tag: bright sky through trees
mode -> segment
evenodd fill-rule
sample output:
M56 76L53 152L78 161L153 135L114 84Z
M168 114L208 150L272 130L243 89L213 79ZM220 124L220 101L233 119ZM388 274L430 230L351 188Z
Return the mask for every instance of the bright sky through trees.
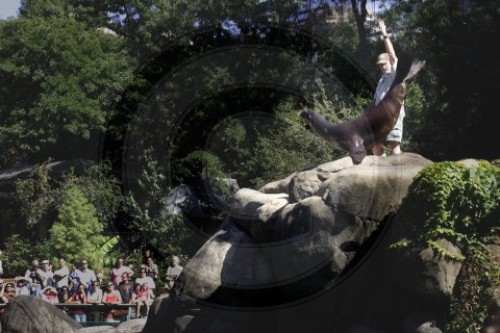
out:
M18 14L18 9L20 6L20 0L4 0L0 1L0 19L5 19L12 16L17 16Z

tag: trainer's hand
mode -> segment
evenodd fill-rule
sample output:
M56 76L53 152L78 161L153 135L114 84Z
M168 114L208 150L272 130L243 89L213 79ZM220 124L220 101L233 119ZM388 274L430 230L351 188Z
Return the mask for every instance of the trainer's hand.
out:
M380 29L382 35L384 36L388 35L387 34L386 26L383 20L381 19L378 20L378 25Z

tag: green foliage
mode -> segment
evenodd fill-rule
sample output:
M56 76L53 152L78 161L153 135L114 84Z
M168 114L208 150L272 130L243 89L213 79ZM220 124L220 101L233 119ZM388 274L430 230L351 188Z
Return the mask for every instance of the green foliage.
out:
M144 159L145 161L145 167L138 182L139 190L135 193L130 193L128 199L127 205L128 213L132 216L127 225L130 229L141 233L141 237L147 241L148 245L155 248L165 255L180 254L192 256L201 244L195 233L186 224L183 219L182 215L174 214L168 210L166 202L171 190L164 177L159 171L157 160L152 159L151 152L146 152Z
M497 114L496 110L497 98L491 91L495 91L499 83L500 72L497 64L500 47L497 43L490 43L500 31L500 26L496 23L500 18L497 3L489 1L473 1L463 2L457 1L435 0L437 1L397 1L392 10L401 23L400 29L395 30L401 37L395 45L404 46L409 53L427 61L426 66L417 79L421 85L426 105L419 119L420 125L414 135L423 143L418 147L419 152L434 160L456 160L465 156L477 158L491 159L498 158L497 151L484 142L499 142L498 133L495 129Z
M96 209L98 220L107 226L111 224L124 200L122 194L120 185L115 177L111 176L111 168L108 163L104 162L100 164L88 166L81 175L75 175L72 169L66 173L61 181L62 187L73 186L77 186L82 192L87 199Z
M201 176L204 178L227 178L228 176L222 169L220 158L209 152L200 150L197 150L190 153L185 157L179 160L180 167L179 170L180 174L183 174L187 176L192 174L194 170L201 170ZM232 131L232 135L240 136L234 131Z
M257 146L248 163L247 170L248 174L253 176L251 183L256 189L271 181L283 178L294 172L315 166L322 163L332 160L334 157L331 147L327 145L313 133L307 130L304 126L297 124L291 124L286 128L276 129L258 137Z
M44 260L46 259L52 262L52 263L56 263L59 257L57 254L53 244L52 244L48 238L41 241L35 243L37 244L33 246L33 257L40 258L40 260Z
M46 217L49 212L54 208L56 200L56 195L54 190L51 186L49 172L48 174L50 160L49 160L36 167L33 177L16 181L16 193L17 199L20 205L21 214L26 218L27 224L30 227L36 224Z
M97 212L95 208L85 197L83 193L77 186L72 185L67 187L62 191L63 201L58 210L58 219L53 225L50 230L50 241L58 255L66 257L68 262L72 262L86 258L94 268L100 268L102 258L99 257L100 253L96 250L105 243L105 239L102 233L103 229L103 225L97 218Z
M65 190L69 187L75 186L79 188L87 199L96 209L97 217L104 225L109 226L116 215L119 208L124 200L121 193L121 189L116 179L110 175L110 167L105 163L87 166L80 176L75 175L74 170L70 170L59 179L51 179L50 171L53 166L50 159L35 168L31 177L16 181L16 199L19 205L22 217L25 219L28 230L35 230L34 227L42 225L48 228L52 225L57 210L61 205L65 197Z
M8 238L5 242L5 248L2 255L1 259L3 264L4 273L3 275L7 277L24 276L25 272L28 267L30 259L34 259L33 254L33 246L19 235L15 234Z
M411 194L408 198L414 206L413 213L424 212L416 216L423 216L423 225L419 227L419 240L424 241L432 240L442 237L467 247L480 238L484 242L491 241L494 235L493 231L498 231L498 227L493 224L484 224L490 214L494 212L500 199L500 189L498 185L500 178L500 169L482 160L477 168L468 168L461 164L453 162L435 163L419 173L412 184L410 190Z
M120 236L103 236L103 242L97 249L98 255L98 259L101 261L98 265L99 268L106 267L111 267L115 264L118 257L113 255L115 248L118 244L120 240Z
M448 326L448 332L478 332L486 315L486 305L483 298L484 291L487 286L498 282L495 277L497 273L498 262L494 262L486 246L493 243L500 233L500 227L498 223L500 195L500 168L481 160L478 165L468 167L456 162L447 162L435 163L421 171L415 178L401 207L402 218L422 222L412 226L405 238L421 244L431 246L437 254L449 259L463 262L463 266L451 307L451 319ZM461 248L462 255L453 255L436 242L443 237ZM405 247L404 240L392 245L394 247Z
M87 143L92 139L97 139L109 116L110 107L118 98L130 78L129 58L124 51L119 38L94 30L90 30L70 17L59 17L52 19L36 18L0 21L0 92L3 97L0 103L0 113L3 121L0 127L0 142L2 142L2 151L0 155L0 166L10 165L16 162L37 160L37 157L58 159L90 156L94 157L96 148Z

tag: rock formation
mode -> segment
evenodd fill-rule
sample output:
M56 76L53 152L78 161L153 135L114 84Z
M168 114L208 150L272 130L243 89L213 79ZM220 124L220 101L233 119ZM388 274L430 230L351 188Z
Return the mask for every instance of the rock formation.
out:
M228 332L400 332L441 331L436 325L444 309L448 306L452 289L460 269L460 263L450 263L440 258L429 248L414 248L404 253L387 249L399 237L398 230L411 221L402 221L396 213L416 173L432 162L416 154L405 153L398 156L382 157L367 156L360 165L353 165L349 157L321 165L313 169L295 173L284 179L267 184L259 190L242 189L235 194L228 217L222 227L198 252L185 267L176 286L175 296L157 299L144 329L145 333L173 332L194 333L207 331ZM461 251L443 239L440 243L452 253Z
M17 296L14 300L8 303L4 312L1 318L2 333L76 333L81 326L59 309L40 299L30 296Z
M116 327L106 326L84 327L84 328L60 309L38 298L30 296L17 296L13 301L8 303L1 317L0 326L0 332L5 333L141 333L146 322L146 319L136 319L125 321Z

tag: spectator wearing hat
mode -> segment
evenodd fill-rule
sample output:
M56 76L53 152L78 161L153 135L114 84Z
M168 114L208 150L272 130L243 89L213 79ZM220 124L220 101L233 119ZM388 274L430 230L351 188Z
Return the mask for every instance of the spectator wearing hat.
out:
M51 269L50 261L48 260L44 260L40 263L42 264L41 274L43 281L43 287L52 287L54 284L54 275Z
M35 294L35 290L32 286L31 279L30 279L23 277L17 277L15 278L16 284L15 286L17 295L26 295L30 296Z
M13 283L5 283L1 278L0 280L0 304L6 304L13 300L17 295L17 292L15 287Z
M15 286L11 283L5 283L0 277L0 304L6 304L13 300L17 295ZM0 320L5 310L5 307L1 307L3 308L0 308ZM0 331L1 329L1 324L0 326Z
M379 20L378 24L384 41L386 52L379 55L377 59L377 65L381 71L382 75L377 85L373 101L374 105L379 104L383 99L390 89L394 80L396 72L398 60L391 41L387 32L385 24L383 20ZM400 143L401 143L403 132L403 120L405 116L404 105L402 105L398 119L394 127L386 138L386 142L392 154L396 155L401 153ZM382 144L376 144L373 148L373 153L378 156L384 155L384 149Z

